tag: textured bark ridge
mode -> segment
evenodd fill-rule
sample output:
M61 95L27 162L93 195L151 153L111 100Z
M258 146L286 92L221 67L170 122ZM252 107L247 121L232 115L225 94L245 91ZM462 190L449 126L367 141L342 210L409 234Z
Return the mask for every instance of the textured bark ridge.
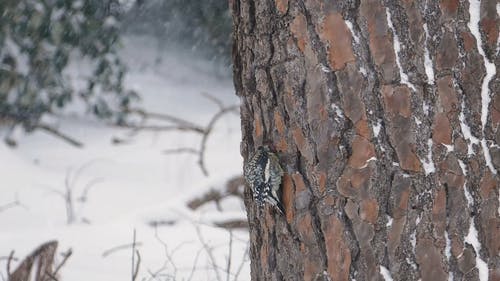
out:
M252 280L389 280L389 275L394 280L500 280L500 224L499 211L500 131L500 93L498 38L500 21L495 0L398 1L388 0L339 1L321 0L230 0L234 21L234 78L237 94L242 99L241 112L243 138L241 148L245 158L261 144L270 142L276 149L285 172L282 189L286 218L267 208L260 215L247 189L246 198L251 242Z

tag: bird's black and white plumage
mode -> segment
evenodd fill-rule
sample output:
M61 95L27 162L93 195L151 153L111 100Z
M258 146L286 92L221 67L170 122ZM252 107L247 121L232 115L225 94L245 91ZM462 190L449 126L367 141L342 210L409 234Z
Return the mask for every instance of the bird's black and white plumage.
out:
M279 160L276 154L272 152L268 146L259 146L257 150L249 159L244 168L244 176L253 193L253 197L255 201L260 208L264 207L264 202L267 202L278 209L282 213L284 214L284 208L281 199L281 192L280 188L283 175L283 171L279 163Z

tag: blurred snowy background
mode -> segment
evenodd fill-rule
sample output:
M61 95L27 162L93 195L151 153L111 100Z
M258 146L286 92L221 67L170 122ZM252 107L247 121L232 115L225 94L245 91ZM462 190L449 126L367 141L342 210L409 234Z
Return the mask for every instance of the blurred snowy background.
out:
M0 280L7 280L25 258L44 242L58 241L54 267L63 263L57 274L58 280L249 280L248 237L244 207L241 199L242 187L241 174L239 100L234 94L230 66L230 17L225 0L162 0L106 1L21 0L0 2L0 48L0 159ZM65 260L70 248L72 254Z

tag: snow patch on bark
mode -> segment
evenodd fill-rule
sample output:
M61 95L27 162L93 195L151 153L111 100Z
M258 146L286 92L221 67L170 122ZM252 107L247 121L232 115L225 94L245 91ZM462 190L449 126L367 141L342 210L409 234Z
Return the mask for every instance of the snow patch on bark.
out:
M474 224L474 219L471 219L468 235L465 238L465 242L471 244L474 249L476 253L476 268L478 269L479 273L479 280L482 281L488 281L489 275L489 270L487 264L480 256L481 244L478 239L478 232Z
M345 20L345 22L352 35L353 38L356 44L359 44L360 43L360 39L359 38L356 34L353 28L353 24L349 20Z
M450 241L448 233L449 232L445 231L445 238L446 242L445 249L445 254L448 260L450 259L451 255L451 239Z
M434 74L433 63L430 57L430 54L427 45L428 38L430 37L426 23L424 23L423 27L425 32L426 38L425 37L424 48L424 61L425 71L427 78L427 83L431 85L435 84L434 83Z
M340 118L341 120L344 119L344 115L341 108L334 103L333 102L331 106L332 108L335 112L337 116L336 120L338 118Z
M482 147L486 163L488 167L493 174L498 173L491 162L491 158L488 147L485 140L484 131L486 126L488 114L488 108L491 100L489 88L489 84L492 79L496 73L496 65L489 61L485 54L484 50L482 46L481 35L479 30L480 12L480 1L476 0L469 0L469 11L470 19L468 25L471 32L475 38L477 47L479 54L483 57L484 64L486 71L486 75L483 79L481 90L481 98L482 102L481 113L481 118L482 130L483 136L481 142Z
M317 67L320 67L323 72L328 73L332 72L330 68L327 66L321 63L317 65L319 66Z
M367 159L364 165L358 169L362 169L366 167L367 167L368 163L371 161L375 161L378 159L375 157L370 157L372 158Z
M432 149L433 143L431 138L429 138L427 143L428 147L428 150L427 159L420 160L424 169L426 175L428 175L435 172L435 167L434 163L432 159Z
M500 51L500 36L498 36L497 41L497 48L496 50L497 56ZM500 3L497 3L496 8L497 14L499 18L500 16Z
M425 115L428 116L430 107L429 106L425 101L424 101L422 105L422 108Z
M365 77L367 77L367 73L365 68L364 67L360 67L360 69L359 69L361 74Z
M441 144L447 149L447 152L445 153L453 152L454 150L454 145Z
M467 184L467 182L465 182L463 187L464 191L464 195L467 201L467 204L469 208L472 206L473 202L473 198L469 191L468 190L466 186Z
M475 153L472 145L474 144L478 145L479 143L479 139L473 135L472 134L471 130L467 123L465 119L465 113L464 115L465 105L463 101L462 102L461 107L461 111L459 117L460 124L461 130L463 135L466 140L469 140L468 147L468 155L476 154Z
M484 156L486 163L486 164L490 170L493 174L496 174L497 172L492 163L488 145L487 144L485 137L484 139L484 135L483 133L483 137L481 140L481 144L483 151Z
M393 44L396 57L396 63L398 67L399 70L401 83L406 85L410 88L415 92L416 92L416 88L414 86L409 80L407 75L403 70L400 62L399 53L401 49L401 47L398 35L395 31L391 18L391 16L390 12L388 8L386 8L386 12L387 20L388 25L393 34Z
M386 227L391 227L393 222L393 218L391 216L387 215L386 216L387 220Z
M393 279L391 275L389 270L385 267L381 265L380 268L380 272L383 277L385 281L393 281Z
M459 165L461 168L464 176L467 176L467 168L465 164L462 160L458 159Z
M376 124L373 125L372 128L374 136L374 137L378 137L379 134L382 126L381 121L382 120L378 119Z
M451 241L449 238L448 232L446 230L445 232L445 238L446 242L445 249L445 255L447 259L448 263L449 264L450 264L451 252ZM448 279L448 281L453 281L453 273L451 272L449 272Z

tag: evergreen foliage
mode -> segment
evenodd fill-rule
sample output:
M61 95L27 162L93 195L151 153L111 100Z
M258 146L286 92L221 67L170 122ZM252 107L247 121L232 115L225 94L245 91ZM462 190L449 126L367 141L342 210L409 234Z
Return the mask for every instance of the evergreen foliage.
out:
M0 119L6 119L22 125L28 131L35 129L44 114L52 113L66 105L75 98L80 98L88 105L88 109L100 118L110 119L116 122L122 122L129 103L136 98L136 94L123 88L123 80L126 68L117 55L116 48L119 41L120 7L116 0L1 0L0 8ZM78 55L87 58L95 68L88 80L85 89L76 93L64 71L70 60Z

